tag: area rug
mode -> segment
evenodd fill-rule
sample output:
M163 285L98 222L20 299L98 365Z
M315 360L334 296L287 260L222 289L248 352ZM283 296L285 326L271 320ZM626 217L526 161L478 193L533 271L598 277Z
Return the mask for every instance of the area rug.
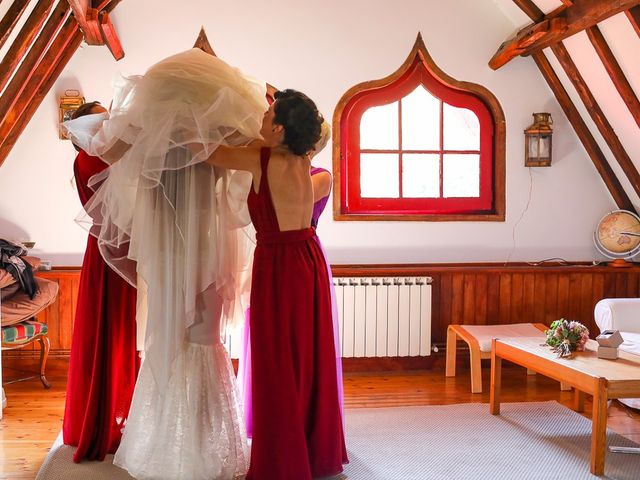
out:
M554 401L530 403L506 403L501 405L501 416L491 416L487 404L463 404L438 406L362 409L348 409L346 415L347 441L350 463L335 480L498 480L586 479L605 478L619 480L640 479L640 455L606 452L605 477L596 477L589 473L591 421ZM62 445L59 438L53 446L38 475L36 480L124 480L132 477L111 464L111 456L104 462L87 462L78 465L72 462L73 448ZM607 430L607 445L637 447L636 443Z

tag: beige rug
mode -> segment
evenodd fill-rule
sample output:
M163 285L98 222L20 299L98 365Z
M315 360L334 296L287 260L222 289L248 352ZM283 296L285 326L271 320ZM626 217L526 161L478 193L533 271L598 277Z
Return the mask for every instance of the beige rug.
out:
M464 404L444 406L413 407L347 410L347 445L351 462L337 479L362 480L500 480L587 479L598 478L589 473L591 421L555 402L501 404L501 416L490 416L488 404ZM122 480L132 478L110 463L111 456L104 462L71 463L73 448L61 444L59 438L52 448L38 475L36 480ZM640 479L640 455L634 455L606 452L606 478L620 480ZM608 430L607 445L632 446L638 445Z

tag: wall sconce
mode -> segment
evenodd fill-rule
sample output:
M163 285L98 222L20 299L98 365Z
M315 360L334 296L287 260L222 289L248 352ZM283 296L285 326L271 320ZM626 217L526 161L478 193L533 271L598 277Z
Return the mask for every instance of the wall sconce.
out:
M533 113L534 123L524 130L525 136L525 166L530 167L540 167L551 166L552 154L552 135L553 131L551 126L553 122L550 113Z
M59 111L59 126L63 122L71 119L73 114L81 105L85 103L85 99L78 90L66 90L64 95L60 98ZM60 127L59 128L59 135L60 139L68 139Z

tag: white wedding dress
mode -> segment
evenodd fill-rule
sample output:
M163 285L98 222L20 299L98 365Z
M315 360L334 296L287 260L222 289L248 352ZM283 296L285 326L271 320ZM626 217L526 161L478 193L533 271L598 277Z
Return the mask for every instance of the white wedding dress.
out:
M220 60L195 48L157 63L144 76L123 79L116 90L109 118L88 116L64 123L70 137L88 153L102 157L111 167L90 180L96 192L88 204L83 219L96 237L104 259L132 285L142 281L146 286L147 325L145 329L144 356L120 447L113 461L137 479L230 479L244 476L249 466L248 449L233 369L220 337L244 318L239 303L248 265L245 235L241 228L248 222L244 203L251 184L239 171L233 177L240 181L230 182L231 173L203 163L219 145L242 145L258 137L263 115L267 108L265 84L251 79Z

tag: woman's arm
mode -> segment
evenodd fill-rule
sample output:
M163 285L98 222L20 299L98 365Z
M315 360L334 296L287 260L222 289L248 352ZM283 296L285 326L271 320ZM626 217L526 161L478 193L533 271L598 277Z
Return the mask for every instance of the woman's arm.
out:
M250 147L230 147L221 145L210 155L206 162L212 165L229 169L248 171L254 173L260 170L260 151L258 147L248 146Z
M312 179L314 198L314 203L330 194L332 183L332 178L329 172L325 171L312 175Z

